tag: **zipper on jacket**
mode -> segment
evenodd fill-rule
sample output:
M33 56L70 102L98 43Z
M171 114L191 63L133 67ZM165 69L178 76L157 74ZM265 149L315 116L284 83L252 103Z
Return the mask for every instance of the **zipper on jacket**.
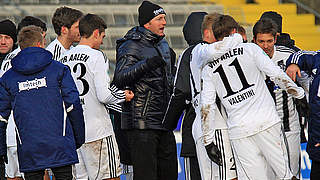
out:
M20 145L22 145L22 143L19 132L16 126L15 125L16 134L17 134Z
M143 110L142 115L143 116L145 116L147 107L149 103L149 100L151 95L151 91L148 91L147 99L146 99Z

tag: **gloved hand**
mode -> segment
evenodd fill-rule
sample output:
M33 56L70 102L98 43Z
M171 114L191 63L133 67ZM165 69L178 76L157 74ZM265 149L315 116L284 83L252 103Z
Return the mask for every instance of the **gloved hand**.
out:
M217 146L212 142L213 143L208 144L210 145L205 146L205 148L210 159L217 164L217 165L222 166L222 158L221 153Z
M147 59L146 62L149 67L154 68L162 67L166 65L166 63L163 59L162 57L158 56L154 56L154 57Z
M309 118L309 114L310 110L309 105L307 101L306 96L301 99L295 99L295 101L296 107L300 117L305 117L307 119Z

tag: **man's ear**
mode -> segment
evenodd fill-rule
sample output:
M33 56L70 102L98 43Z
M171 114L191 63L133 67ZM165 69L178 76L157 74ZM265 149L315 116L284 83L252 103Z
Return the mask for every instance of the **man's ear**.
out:
M230 34L232 34L237 33L237 29L235 27L231 32Z
M277 41L278 34L277 34L274 39L274 43L278 42ZM280 33L279 34L280 36Z
M61 34L67 34L69 30L67 27L63 26L61 28Z
M149 22L144 25L143 26L147 29L149 29L150 25L149 26Z
M210 34L209 29L204 29L203 32L203 39L208 38L208 34L209 32Z
M93 32L93 36L96 38L98 38L100 33L99 30L100 29L95 29Z

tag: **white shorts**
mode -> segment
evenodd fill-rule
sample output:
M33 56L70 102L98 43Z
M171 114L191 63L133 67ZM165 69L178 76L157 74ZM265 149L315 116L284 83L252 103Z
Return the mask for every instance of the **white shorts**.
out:
M118 147L115 139L114 134L105 138L96 141L83 144L77 151L79 159L79 163L76 166L76 173L77 179L105 179L119 177L122 170L120 166L120 159Z
M226 129L224 130L219 129L215 130L215 138L214 142L218 147L221 151L222 155L223 166L218 166L217 164L210 160L207 154L206 150L204 146L202 137L196 141L196 148L200 171L202 179L203 180L228 180L233 179L237 177L235 164L232 151L231 148L229 139L228 130Z
M295 175L298 179L300 176L300 151L301 153L300 146L300 132L285 132L286 137L289 151L289 157L290 167L293 174L294 177Z
M287 150L284 139L283 134L280 123L279 123L267 129L252 136L247 137L239 139L231 140L231 144L234 151L234 155L236 163L238 175L238 179L246 179L250 180L255 179L269 179L269 173L273 171L280 179L292 179L292 174L289 166ZM272 170L268 169L272 167Z
M6 177L11 178L19 177L23 177L23 173L20 173L19 168L18 158L17 153L17 146L9 146L11 147L7 147L8 164L5 165L6 171Z

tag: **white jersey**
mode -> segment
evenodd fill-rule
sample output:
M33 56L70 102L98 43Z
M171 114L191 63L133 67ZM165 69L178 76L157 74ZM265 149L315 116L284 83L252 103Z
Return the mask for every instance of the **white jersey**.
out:
M16 140L15 123L13 118L13 114L11 113L8 120L7 133L7 145L8 147L12 146L16 146ZM2 77L2 76L5 72L11 68L11 60L21 51L20 46L13 51L8 54L3 61L1 65L0 73L0 77Z
M49 44L46 48L46 50L50 51L51 52L53 56L52 58L55 60L59 60L63 57L64 53L68 51L69 50L64 48L64 47L57 38ZM70 48L71 49L72 45Z
M274 91L273 90L275 97L274 95L276 107L279 116L283 122L283 127L285 132L289 131L296 132L300 132L300 129L299 116L294 103L293 96L280 88L279 86L275 84ZM286 62L290 55L294 53L295 53L295 51L287 47L283 46L276 46L278 45L274 46L274 53L271 59L274 63L280 67L284 72L286 68Z
M276 110L274 102L268 90L264 80L264 73L268 76L283 89L292 94L297 98L301 98L305 95L303 89L298 87L279 67L275 65L258 45L251 43L244 43L235 46L228 52L218 58L216 58L205 67L203 73L203 96L208 96L213 95L212 99L201 98L201 110L203 118L203 122L210 120L205 118L214 118L216 106L211 101L215 101L215 96L218 95L227 112L228 117L227 124L229 131L230 139L238 139L250 136L263 131L281 121Z
M8 70L12 67L11 65L11 61L21 50L19 46L18 48L17 48L6 56L1 65L0 73L0 77Z
M107 110L104 104L119 103L119 99L113 95L109 89L110 79L108 73L109 64L108 59L106 59L101 51L93 49L86 45L79 45L66 52L65 55L59 60L70 68L72 76L75 81L78 90L80 95L80 99L83 108L86 132L85 136L86 138L86 143L98 140L113 134L113 129L111 121Z
M211 44L203 43L196 45L192 51L191 56L190 67L192 75L190 78L192 95L192 103L196 113L196 117L192 127L192 133L195 140L196 140L203 136L201 128L201 116L199 103L200 103L201 79L202 69L207 63L220 56L229 50L233 46L242 42L242 36L237 33L223 39L223 41L216 42ZM212 127L212 132L216 128L224 128L223 123L223 118L222 120L221 126ZM215 113L218 115L220 113Z

